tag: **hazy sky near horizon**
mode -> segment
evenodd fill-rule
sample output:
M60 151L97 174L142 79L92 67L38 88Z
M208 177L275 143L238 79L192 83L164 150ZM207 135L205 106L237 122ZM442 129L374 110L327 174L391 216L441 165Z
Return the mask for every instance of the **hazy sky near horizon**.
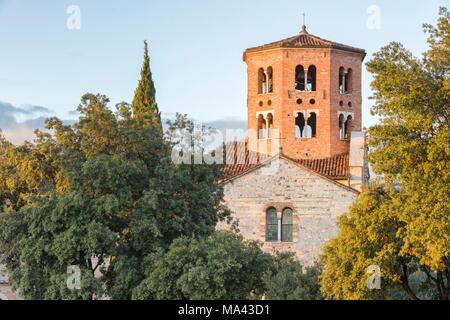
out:
M435 23L439 6L450 4L450 0L399 0L395 1L357 0L330 1L326 0L280 0L276 1L256 0L135 0L131 1L119 0L48 0L33 1L0 0L0 102L19 108L25 105L42 106L63 119L74 119L73 112L85 92L106 94L111 100L111 106L121 101L131 102L138 80L142 62L143 40L147 39L150 45L151 65L157 90L157 99L163 115L168 116L176 112L186 113L202 121L246 119L246 67L241 55L246 48L267 43L297 34L302 24L302 12L306 11L306 24L309 32L323 38L366 49L368 62L372 54L391 41L400 41L417 56L426 49L426 37L422 30L422 23ZM370 75L364 70L363 79L363 122L367 127L376 121L369 115ZM67 8L71 5L80 6L80 30L67 29ZM367 23L371 15L367 11L372 5L380 9L380 28L369 28Z

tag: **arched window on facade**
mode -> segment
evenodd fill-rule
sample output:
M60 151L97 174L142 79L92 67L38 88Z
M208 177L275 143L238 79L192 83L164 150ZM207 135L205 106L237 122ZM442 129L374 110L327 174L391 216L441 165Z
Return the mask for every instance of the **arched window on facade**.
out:
M295 76L296 90L303 91L305 90L305 71L303 66L301 65L299 65L296 67Z
M266 84L267 78L266 80L266 75L263 68L260 68L258 72L258 93L261 94L265 94L266 92Z
M316 137L316 133L317 127L316 129L317 123L317 117L315 112L311 112L307 121L307 123L310 129L310 137L308 138L314 138Z
M273 91L273 69L274 68L270 67L267 69L268 83L268 93L272 93Z
M316 67L312 65L308 68L307 79L307 91L316 91L316 76L317 72L316 71Z
M266 137L266 133L267 127L266 120L265 120L263 115L261 113L258 117L258 139L265 139Z
M346 77L346 73L344 67L341 67L339 70L339 90L340 94L344 94L346 90L345 87Z
M353 72L351 68L350 69L349 68L345 77L345 90L347 93L351 93L353 89Z
M267 116L267 138L270 139L272 138L273 120L273 116L270 112Z
M275 208L269 208L266 212L266 241L269 242L273 242L278 241L278 223L277 212Z
M293 214L292 209L288 208L285 208L282 213L281 228L281 241L286 242L292 242L293 240Z
M296 114L295 123L295 138L299 139L303 137L304 137L304 132L306 123L304 115L302 112L300 112Z

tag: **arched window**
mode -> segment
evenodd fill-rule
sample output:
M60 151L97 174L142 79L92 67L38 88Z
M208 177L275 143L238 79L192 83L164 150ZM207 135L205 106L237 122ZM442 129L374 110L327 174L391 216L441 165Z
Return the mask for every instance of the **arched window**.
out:
M351 115L349 115L346 119L345 117L342 113L339 117L339 136L340 140L350 140L352 129L352 121L353 119Z
M295 123L295 138L299 139L303 137L304 137L305 124L306 124L305 118L303 114L303 113L300 112L296 114Z
M266 75L263 68L260 68L258 72L258 93L261 94L265 94L266 92Z
M344 127L345 131L344 139L346 140L350 140L350 137L352 129L352 116L348 116L347 121L346 119Z
M296 81L296 90L304 91L305 89L305 71L303 66L302 65L298 65L296 68L295 83Z
M277 213L275 208L269 208L266 213L266 240L267 242L271 242L278 241L278 222Z
M343 114L342 113L339 117L339 138L340 140L344 140L345 138L345 119Z
M273 116L270 112L267 116L267 138L270 139L272 138L273 120Z
M268 93L272 93L273 91L273 69L274 68L270 67L267 69L268 83Z
M307 121L308 127L309 125L311 132L311 136L309 137L315 138L316 136L316 127L317 117L315 112L311 112Z
M353 89L353 73L351 68L349 69L348 70L345 79L345 90L346 92L351 93Z
M316 91L316 67L312 65L308 68L307 83L307 91Z
M263 115L261 113L258 117L258 139L265 139L266 137L266 128L267 128L266 124L266 120L265 120Z
M345 74L346 74L344 67L341 67L339 70L339 90L340 94L344 94L346 90L345 87L346 78Z
M283 211L282 215L281 228L281 241L286 242L292 242L293 240L293 214L292 209L286 207Z

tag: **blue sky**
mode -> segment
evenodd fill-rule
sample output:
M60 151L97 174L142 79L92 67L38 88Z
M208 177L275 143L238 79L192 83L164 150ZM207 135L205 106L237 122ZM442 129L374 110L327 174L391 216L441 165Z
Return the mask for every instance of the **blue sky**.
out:
M42 106L64 119L74 118L69 112L76 108L82 95L87 92L107 94L113 104L122 101L131 101L138 79L142 60L143 40L147 39L150 44L151 62L160 108L164 115L182 112L202 121L246 119L246 67L242 59L244 49L294 35L299 32L302 21L301 13L306 10L308 31L323 38L367 49L369 59L371 54L391 41L400 41L417 55L426 50L426 38L422 31L422 23L435 23L439 5L450 5L450 0L415 1L411 0L382 1L350 0L333 1L325 0L281 0L275 1L257 0L127 0L39 0L0 0L0 101L16 107L27 105ZM364 122L366 126L375 123L369 114L370 76L365 71L363 77ZM78 5L81 10L81 30L70 30L65 26L69 16L66 11L69 5ZM379 6L381 21L380 29L369 29L367 8L372 5Z

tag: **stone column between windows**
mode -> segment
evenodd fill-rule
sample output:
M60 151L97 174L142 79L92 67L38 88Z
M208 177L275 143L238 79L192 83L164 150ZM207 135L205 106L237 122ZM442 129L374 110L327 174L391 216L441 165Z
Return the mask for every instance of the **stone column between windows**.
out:
M342 76L342 93L345 93L346 92L346 88L345 84L346 74L348 73L344 72Z
M300 138L304 138L303 139L307 138L307 133L308 121L310 117L310 111L308 110L302 110L300 111L296 111L296 113L295 120L298 116L299 118L299 114L302 113L304 118L305 124L303 130L302 129L301 131L299 127L300 132Z
M265 76L266 80L265 85L265 92L266 94L269 93L269 75L267 71L268 70L264 71Z
M309 113L307 110L304 116L305 122L305 123L302 134L302 138L307 139L308 139L307 132L308 134L308 127Z
M310 91L308 88L308 74L309 66L308 69L305 69L305 85L304 83L305 87L305 91Z
M282 223L280 218L278 218L278 242L281 242L282 241L281 230L282 225L280 224Z
M278 224L278 242L281 242L282 240L282 212L277 212Z

